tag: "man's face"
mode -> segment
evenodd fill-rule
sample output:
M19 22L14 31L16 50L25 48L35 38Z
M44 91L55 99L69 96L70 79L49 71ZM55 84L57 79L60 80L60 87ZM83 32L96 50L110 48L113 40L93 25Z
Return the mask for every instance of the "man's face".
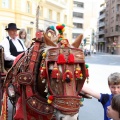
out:
M108 118L111 118L116 120L120 120L118 112L112 109L111 105L107 107L107 114Z
M113 95L118 94L120 94L120 85L109 85L110 90Z
M13 39L15 39L17 34L17 30L15 29L12 29L8 30L8 32L9 36Z

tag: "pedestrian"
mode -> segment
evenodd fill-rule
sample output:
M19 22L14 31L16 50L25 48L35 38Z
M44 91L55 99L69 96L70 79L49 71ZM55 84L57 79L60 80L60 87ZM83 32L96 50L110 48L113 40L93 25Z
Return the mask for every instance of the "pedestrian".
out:
M120 73L116 72L111 74L110 74L108 78L108 85L111 92L111 94L107 94L99 93L91 89L84 85L82 89L82 91L98 99L99 103L100 101L103 106L104 110L104 120L110 120L110 118L108 118L106 113L107 111L107 107L110 106L112 97L117 94L120 94Z
M107 115L108 117L113 119L114 120L120 120L120 95L116 95L112 98L111 105L107 107Z
M58 40L58 36L57 38L56 32L54 26L49 26L48 28L47 26L46 32L48 36L52 41L56 43Z
M26 48L22 40L18 39L17 34L17 30L21 30L18 28L17 27L15 23L9 23L7 28L5 29L8 33L8 35L3 41L2 39L1 45L3 46L4 50L4 64L5 68L11 68L12 65L14 60L15 60L16 56L25 51L26 49Z
M27 39L27 33L25 29L20 29L19 33L19 37L24 43L27 49L28 48L29 48L32 42L31 41Z
M114 49L112 48L111 50L111 54L114 54Z

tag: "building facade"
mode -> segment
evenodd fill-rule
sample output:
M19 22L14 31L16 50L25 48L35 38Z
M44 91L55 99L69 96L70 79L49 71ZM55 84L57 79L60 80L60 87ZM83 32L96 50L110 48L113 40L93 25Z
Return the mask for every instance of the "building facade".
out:
M105 39L105 12L106 6L105 2L100 5L100 9L98 21L98 30L97 34L98 32L97 36L98 34L97 39L97 50L100 52L105 52L105 42L106 44Z
M74 0L73 3L73 24L74 28L73 26L72 36L73 40L80 34L83 34L84 32L84 25L83 27L84 23L84 2L83 2L80 0Z
M106 3L106 10L105 25L105 30L106 46L106 52L111 53L111 51L114 51L114 54L120 54L120 0L107 0L105 1Z
M0 0L0 29L1 33L0 40L1 41L6 35L7 34L4 29L5 29L8 23L14 22L16 23L18 28L25 28L27 31L28 39L30 39L30 40L35 36L36 28L36 15L38 16L38 28L43 29L41 30L46 30L47 27L51 25L52 25L56 26L59 23L63 23L66 25L66 29L65 33L66 37L70 40L72 40L72 33L73 23L72 19L73 1L71 0L39 0L39 3L38 0ZM39 4L39 10L36 14L37 7Z

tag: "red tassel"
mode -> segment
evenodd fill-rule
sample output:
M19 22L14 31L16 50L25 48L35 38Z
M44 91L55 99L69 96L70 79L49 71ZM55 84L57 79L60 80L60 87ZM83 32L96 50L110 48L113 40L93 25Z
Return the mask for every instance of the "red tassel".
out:
M74 62L74 55L70 53L68 57L68 62L69 64L73 64Z
M51 76L53 78L58 78L59 74L58 68L53 68Z
M46 78L47 75L46 71L46 67L41 67L40 70L40 75L41 79Z
M81 79L82 79L83 75L81 69L81 68L78 63L77 66L75 70L75 76L76 80Z
M66 62L66 61L63 54L61 54L63 53L59 54L57 61L58 64L65 64Z

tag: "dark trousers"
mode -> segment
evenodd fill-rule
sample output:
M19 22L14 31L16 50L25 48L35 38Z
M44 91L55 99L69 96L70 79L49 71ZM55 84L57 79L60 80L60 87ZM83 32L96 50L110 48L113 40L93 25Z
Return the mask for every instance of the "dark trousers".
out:
M11 68L13 64L13 61L6 61L5 59L4 63L4 67L7 68Z

